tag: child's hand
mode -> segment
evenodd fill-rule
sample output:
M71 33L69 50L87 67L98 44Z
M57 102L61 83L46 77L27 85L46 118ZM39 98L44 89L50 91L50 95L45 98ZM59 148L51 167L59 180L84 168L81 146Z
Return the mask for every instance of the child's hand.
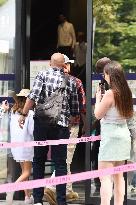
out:
M2 108L6 111L4 112L7 112L9 108L9 104L7 100L3 101L2 102L2 106L1 104Z
M23 126L25 122L25 117L22 115L21 115L18 121L19 123L20 128L24 129L23 128Z

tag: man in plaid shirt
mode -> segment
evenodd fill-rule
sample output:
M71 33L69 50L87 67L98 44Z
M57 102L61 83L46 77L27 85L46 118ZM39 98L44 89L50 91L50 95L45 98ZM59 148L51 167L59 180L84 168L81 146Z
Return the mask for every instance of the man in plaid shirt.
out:
M78 136L79 129L80 117L81 115L84 125L85 125L86 104L85 95L84 89L81 80L73 76L69 75L70 78L75 82L76 82L78 98L79 103L79 107L80 115L77 115L74 120L75 121L70 122L70 139L75 138L79 137ZM45 196L50 205L57 205L56 198L56 191L55 186L53 186L45 188ZM68 144L67 147L67 173L68 175L71 174L71 169L70 169L74 154L76 148L76 144ZM78 193L73 191L72 183L68 183L66 189L66 193L67 201L77 200L79 198ZM70 64L75 62L73 61L75 60L71 60L65 55L64 54L65 62L64 73L70 73ZM52 176L53 178L55 173L55 171Z
M79 115L79 106L77 90L77 86L75 82L71 77L69 77L67 83L65 91L65 95L69 101L64 101L62 106L63 110L57 126L53 127L46 125L41 124L35 116L34 119L34 141L43 141L49 139L51 140L68 139L70 135L69 128L69 120L74 120L77 115ZM51 58L51 66L48 70L39 72L35 79L32 90L27 98L22 114L19 120L20 127L24 123L25 117L30 109L33 107L34 103L44 103L44 100L54 92L60 87L65 75L63 67L64 65L64 56L59 53L54 53ZM55 164L55 171L56 169L55 176L62 176L67 174L67 167L66 163L67 153L67 145L60 145L56 146L52 146L52 158ZM33 171L33 179L40 179L44 178L45 162L47 158L47 154L48 150L47 146L43 147L34 147ZM56 185L57 201L57 205L66 205L66 184ZM36 188L33 192L35 205L43 205L42 199L44 194L44 188Z

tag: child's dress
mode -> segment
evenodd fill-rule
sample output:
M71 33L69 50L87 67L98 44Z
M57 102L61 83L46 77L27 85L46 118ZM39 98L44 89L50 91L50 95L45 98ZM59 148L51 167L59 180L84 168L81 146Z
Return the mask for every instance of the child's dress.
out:
M31 110L30 110L27 117L26 116L25 122L23 126L23 129L20 128L18 120L19 120L20 116L21 115L17 112L13 113L13 111L11 112L10 129L11 142L26 142L33 141L33 135L34 123L33 118L34 112ZM11 151L14 159L18 162L31 161L33 160L34 152L34 148L32 147L19 147L15 148L11 148Z

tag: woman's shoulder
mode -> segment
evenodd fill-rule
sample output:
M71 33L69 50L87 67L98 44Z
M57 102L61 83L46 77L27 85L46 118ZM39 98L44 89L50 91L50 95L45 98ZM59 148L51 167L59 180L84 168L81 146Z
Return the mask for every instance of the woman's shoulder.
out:
M103 97L103 102L105 102L105 104L110 106L114 105L115 101L114 103L114 95L112 90L110 89L106 91L105 92L105 93Z
M110 89L106 91L105 92L105 96L108 97L114 97L113 91Z

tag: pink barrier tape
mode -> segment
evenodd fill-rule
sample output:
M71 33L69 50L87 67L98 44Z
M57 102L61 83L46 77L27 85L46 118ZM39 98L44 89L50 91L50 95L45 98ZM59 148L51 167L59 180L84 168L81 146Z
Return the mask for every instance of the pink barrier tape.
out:
M10 143L6 142L0 142L0 149L4 148L8 148L23 147L41 146L53 145L68 144L75 144L83 142L92 142L98 140L100 140L100 136L92 136L88 137L84 137L78 138L67 139L53 140L39 141L23 142L14 142Z
M4 184L0 185L0 193L15 191L23 190L27 188L27 189L31 189L35 188L48 186L62 184L72 182L80 181L89 179L93 178L102 177L108 175L119 174L117 173L132 171L136 170L136 163L132 163L134 164L129 164L115 167L113 168L109 168L98 170L90 171L79 173L68 175L51 178L41 179L37 180L33 180L24 182L19 182Z

